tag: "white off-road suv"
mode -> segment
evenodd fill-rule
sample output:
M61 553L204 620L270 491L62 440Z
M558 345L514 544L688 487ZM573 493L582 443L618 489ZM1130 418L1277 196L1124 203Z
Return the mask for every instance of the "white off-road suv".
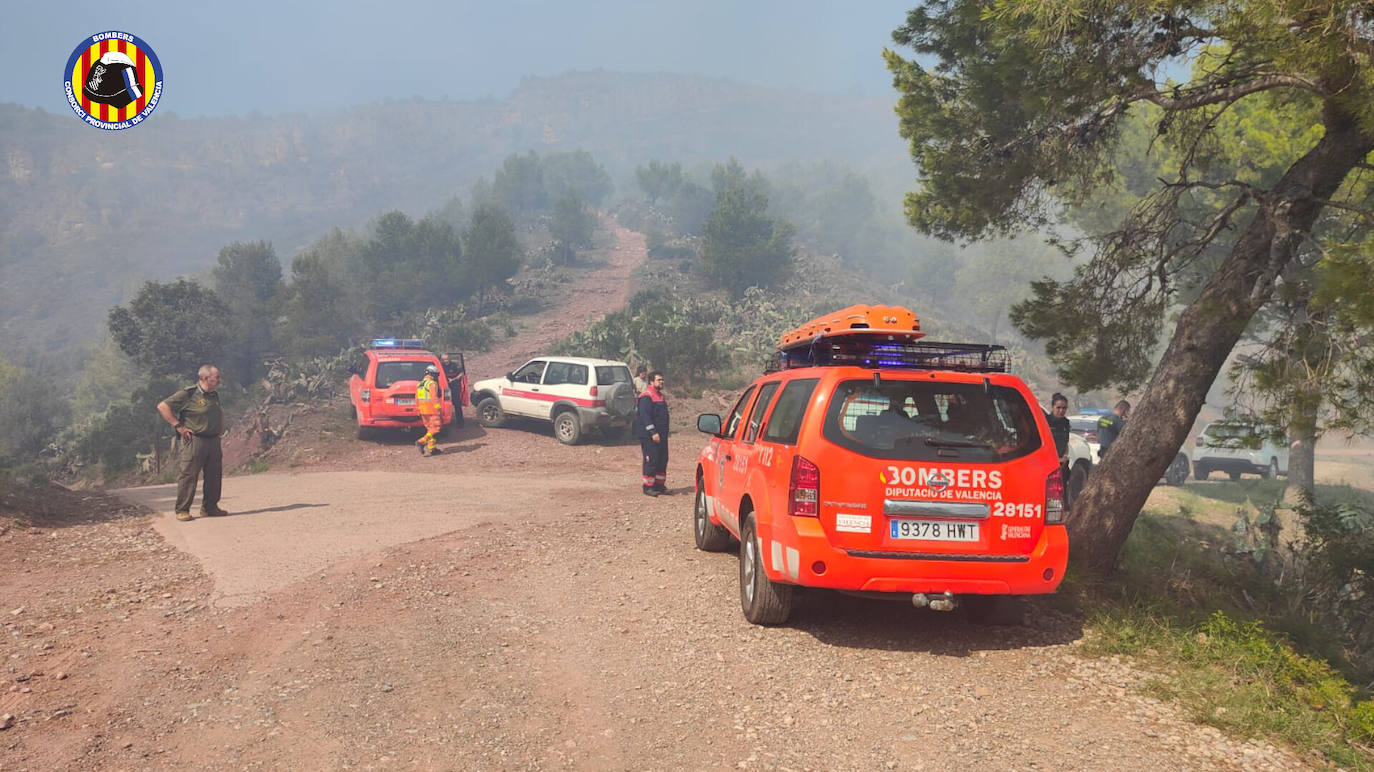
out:
M1289 448L1275 439L1277 432L1272 428L1241 419L1228 419L1211 422L1196 439L1193 457L1194 476L1199 480L1206 480L1213 470L1227 473L1231 480L1237 480L1245 473L1257 474L1265 478L1273 478L1288 473Z
M506 376L478 381L472 385L470 398L478 420L484 427L500 427L511 417L531 418L552 422L555 435L559 441L569 445L577 444L589 430L624 431L633 424L636 406L633 380L627 363L611 360L557 356L534 358Z

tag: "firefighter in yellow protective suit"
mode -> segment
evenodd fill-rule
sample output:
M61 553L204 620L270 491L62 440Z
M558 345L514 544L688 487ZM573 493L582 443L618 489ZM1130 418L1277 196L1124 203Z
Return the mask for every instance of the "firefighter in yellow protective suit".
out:
M439 371L436 366L431 365L426 368L424 377L419 383L416 393L416 401L417 409L427 433L416 442L421 455L431 455L443 452L437 446L436 436L442 430L441 391L437 378Z

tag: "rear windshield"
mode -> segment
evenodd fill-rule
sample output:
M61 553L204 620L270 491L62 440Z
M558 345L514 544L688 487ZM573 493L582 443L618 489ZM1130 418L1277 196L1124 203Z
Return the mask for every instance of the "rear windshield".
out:
M627 366L596 366L597 382L598 385L610 385L616 383L632 383L632 376Z
M1239 438L1252 436L1256 433L1253 428L1247 425L1236 425L1214 424L1206 429L1205 433L1208 435L1218 439Z
M404 360L402 361L389 361L379 362L375 382L376 388L387 388L397 382L406 380L419 381L424 377L426 367L434 363L428 360Z
M1070 427L1073 432L1095 433L1098 428L1098 421L1095 417L1091 419L1070 419Z
M1247 424L1211 424L1204 432L1210 446L1257 449L1261 446L1263 439L1254 426Z
M822 436L837 445L870 457L911 461L956 460L968 462L1002 462L1025 456L1040 448L1043 444L1029 405L1017 390L996 385L985 391L982 384L963 384L922 381L885 381L876 390L871 379L844 381L835 388L826 415Z

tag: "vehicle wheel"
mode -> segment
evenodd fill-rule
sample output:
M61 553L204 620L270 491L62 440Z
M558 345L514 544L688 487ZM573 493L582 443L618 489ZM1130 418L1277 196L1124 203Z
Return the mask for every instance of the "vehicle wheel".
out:
M357 417L357 410L356 405L350 403L349 410L349 418L356 421Z
M1207 480L1211 471L1208 467L1200 464L1195 464L1194 469L1194 477L1196 480L1203 481Z
M1080 462L1074 466L1070 472L1066 487L1066 509L1071 510L1086 483L1089 473L1087 464Z
M729 531L724 527L711 522L707 509L706 496L702 479L698 476L693 518L695 545L698 550L710 552L718 552L727 550L731 545L733 538Z
M1186 456L1179 453L1166 471L1164 478L1167 484L1174 486L1182 486L1187 479L1189 472L1189 462Z
M377 428L360 424L357 427L357 439L365 441L370 441L376 438L377 434Z
M476 408L477 421L484 427L493 428L499 427L505 422L506 416L497 398L493 397L487 397L480 400Z
M580 423L575 412L568 410L557 415L554 420L554 427L555 435L560 442L567 445L576 445L580 439L582 434Z
M1240 481L1242 474L1241 472L1230 472L1228 473L1230 480L1235 481Z
M748 513L742 525L740 540L740 588L743 613L749 622L761 625L775 625L785 623L790 615L793 603L794 589L791 585L773 583L767 576L764 569L759 541L756 534L754 513Z
M1021 596L1007 595L973 595L963 597L961 601L970 620L980 624L1000 626L1012 626L1021 625L1024 620L1024 600Z
M1277 459L1271 457L1269 464L1265 470L1261 474L1264 479L1273 479L1277 478L1279 472Z

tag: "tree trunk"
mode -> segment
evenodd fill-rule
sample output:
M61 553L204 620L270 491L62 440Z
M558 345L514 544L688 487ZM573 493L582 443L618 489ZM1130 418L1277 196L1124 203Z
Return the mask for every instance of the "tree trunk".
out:
M1315 446L1317 439L1313 433L1309 435L1292 437L1294 444L1290 450L1287 478L1287 486L1290 494L1306 493L1310 497L1315 496L1315 483L1314 479L1315 463Z
M1351 169L1374 149L1374 138L1362 133L1349 117L1329 108L1325 116L1326 132L1313 149L1293 164L1260 204L1258 212L1196 300L1182 312L1169 345L1123 431L1101 464L1092 473L1068 521L1074 563L1106 577L1114 572L1121 550L1147 497L1181 447L1218 372L1255 313L1270 299L1276 278L1290 261L1321 211Z
M1324 335L1317 338L1310 330L1326 327L1329 314L1322 311L1313 312L1310 307L1310 295L1305 295L1298 300L1294 310L1293 323L1308 328L1296 339L1302 342L1290 352L1289 372L1302 372L1306 376L1296 386L1292 414L1289 418L1286 435L1290 448L1285 497L1295 499L1301 492L1312 498L1315 494L1315 451L1322 400L1322 385L1319 381L1327 367L1311 368L1309 356L1323 362L1330 340Z

